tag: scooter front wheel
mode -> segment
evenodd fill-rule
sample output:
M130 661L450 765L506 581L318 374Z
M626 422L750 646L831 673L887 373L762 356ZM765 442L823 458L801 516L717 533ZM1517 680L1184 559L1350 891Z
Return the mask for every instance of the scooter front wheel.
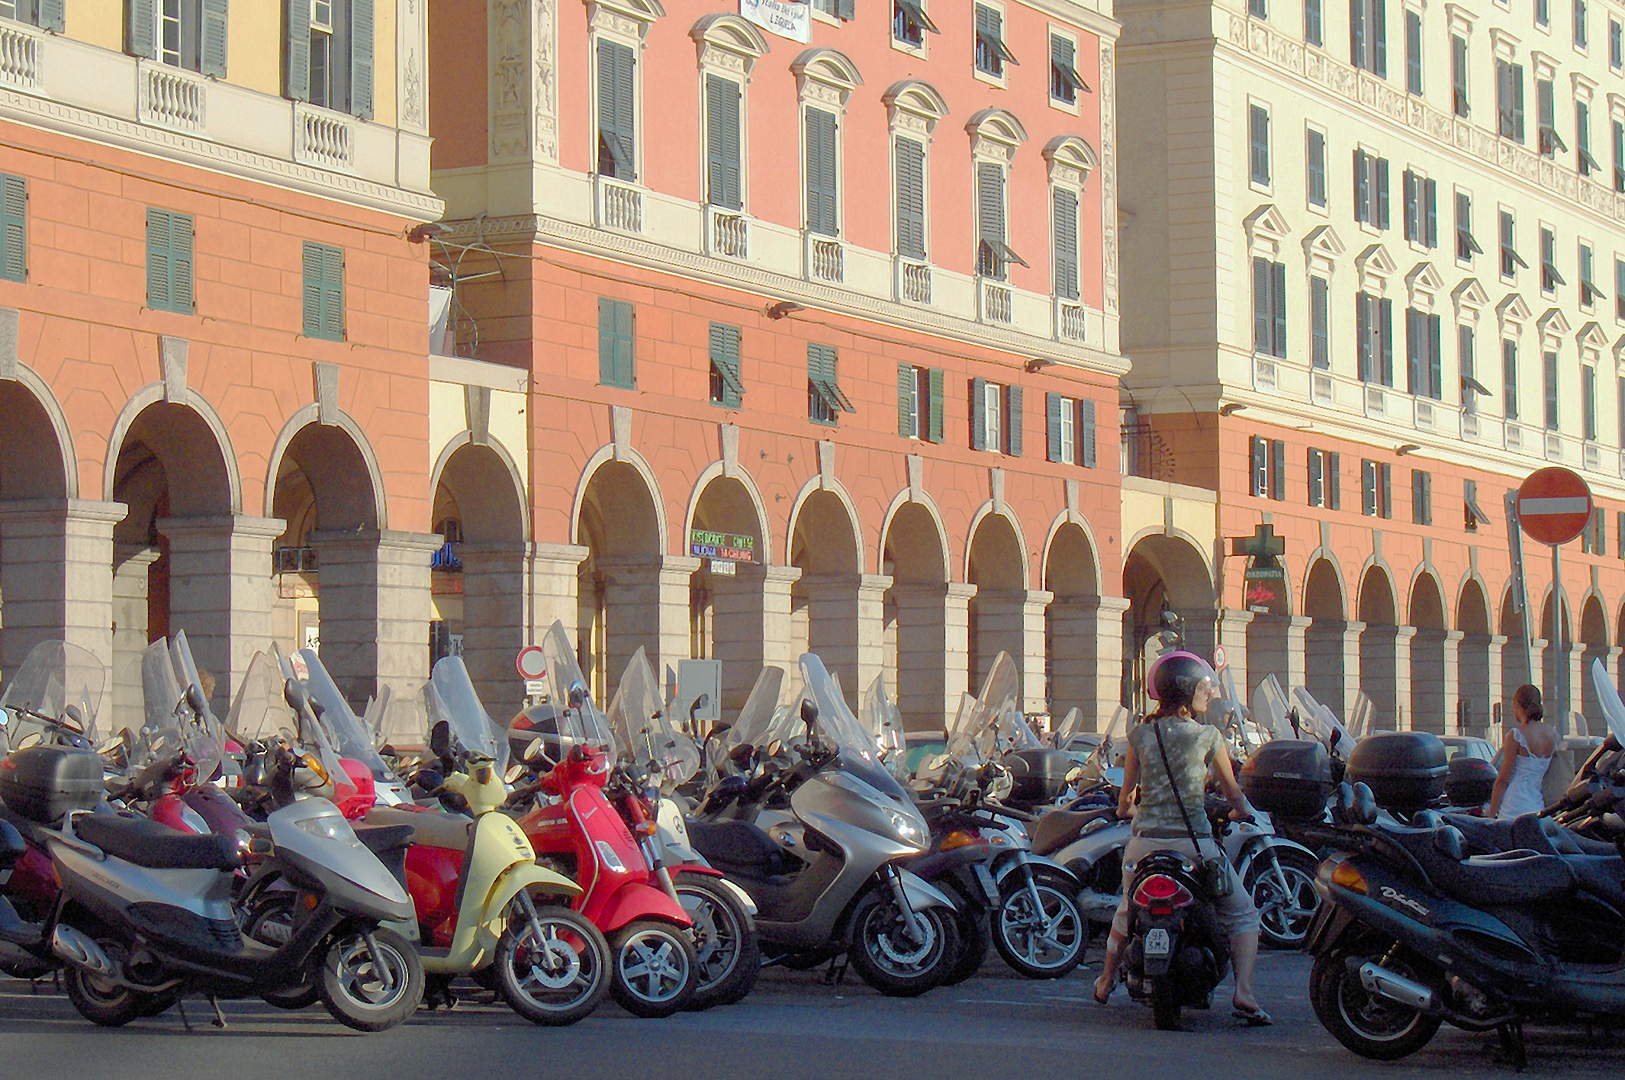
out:
M653 920L638 920L617 931L612 943L613 972L610 992L623 1008L641 1018L663 1018L683 1010L692 999L698 980L698 969L695 950L686 930L674 924Z
M695 945L698 975L696 990L687 1008L694 1011L736 1003L747 995L756 983L760 968L760 945L752 917L727 889L710 877L696 873L684 873L676 877L675 888L679 900L694 923L691 933Z
M1023 976L1032 979L1059 979L1070 973L1082 960L1089 937L1074 894L1064 882L1036 874L1030 886L1022 877L1013 875L996 909L990 915L994 945L1011 968Z
M848 951L849 961L867 983L887 996L915 997L943 984L961 953L957 911L932 906L915 912L918 936L910 933L907 919L887 889L872 889L855 904L850 920L851 939Z
M366 935L358 931L347 931L334 938L320 961L320 996L331 1015L341 1023L359 1031L380 1032L398 1025L410 1017L422 1000L426 979L417 951L396 933L379 928Z
M489 972L502 996L515 1012L533 1023L545 1026L568 1026L590 1015L608 994L610 983L610 949L601 932L586 918L566 908L537 906L535 925L526 917L515 917L498 942Z

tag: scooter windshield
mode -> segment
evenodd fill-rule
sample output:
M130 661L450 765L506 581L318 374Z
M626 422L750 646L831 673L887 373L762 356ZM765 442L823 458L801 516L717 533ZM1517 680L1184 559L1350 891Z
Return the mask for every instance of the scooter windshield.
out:
M960 710L946 746L946 755L969 768L975 768L988 761L997 749L999 719L1018 705L1020 680L1019 672L1008 654L1001 651L995 658L972 706Z
M1264 738L1268 740L1281 739L1292 739L1300 737L1293 729L1288 717L1288 705L1287 698L1275 676L1271 673L1256 687L1253 695L1252 718Z
M557 721L562 750L567 752L575 744L605 749L613 757L616 753L614 734L607 717L592 700L588 682L577 661L574 649L561 623L556 621L544 636L541 643L547 668L546 677L550 687L550 700L558 715Z
M284 698L284 684L277 662L267 653L259 652L251 659L227 717L227 730L242 744L280 737L293 741L297 739L298 720Z
M684 783L698 772L701 763L699 749L692 738L673 724L664 705L657 677L641 646L630 659L609 709L608 716L621 754L647 769L654 781L664 787L672 787Z
M835 681L819 657L806 652L799 660L804 683L803 697L815 705L817 712L816 726L819 739L839 750L841 765L862 780L893 799L906 805L912 805L908 792L880 763L875 745L846 704Z
M0 695L0 709L7 711L6 742L12 748L26 735L37 734L49 740L54 732L36 719L18 714L16 710L27 710L58 719L64 718L68 706L73 705L82 713L85 737L93 741L95 736L95 722L105 682L105 670L101 662L85 649L62 641L42 641L33 647Z
M860 703L860 721L876 743L882 763L899 780L909 779L906 761L906 744L903 722L900 711L887 692L883 674L876 676Z
M505 770L508 762L508 747L506 738L497 738L497 729L481 702L461 656L447 656L436 662L432 670L430 686L434 692L429 699L434 705L430 712L440 711L439 719L446 719L452 738L468 753L488 758L494 762L499 773Z
M1065 750L1081 731L1083 715L1081 709L1073 706L1054 730L1052 744L1055 749Z
M1298 686L1292 689L1292 697L1299 710L1300 718L1315 738L1326 744L1331 752L1345 756L1354 748L1355 740L1330 709L1317 701L1305 687Z
M1625 747L1625 704L1600 660L1594 658L1591 668L1591 675L1598 703L1603 714L1609 730L1620 745Z
M1128 709L1118 706L1102 735L1101 740L1085 761L1084 770L1086 778L1097 780L1104 779L1114 783L1121 778L1108 775L1108 771L1119 769L1126 747L1126 736L1131 718Z
M198 689L203 707L201 712L193 712L188 708L186 715L190 722L183 726L188 754L203 780L212 777L222 760L224 753L223 732L209 705L195 661L184 630L179 630L170 642L170 656L183 696L193 686Z
M315 650L306 648L295 653L294 673L304 685L313 701L321 706L321 721L330 734L330 742L339 756L361 762L376 779L392 778L393 774L377 752L371 737L330 676Z
M799 730L799 719L792 721L793 708L779 705L784 696L785 670L775 665L767 665L760 672L750 694L731 727L718 731L707 741L707 766L715 777L728 773L730 756L738 746L767 747L775 738L787 743Z

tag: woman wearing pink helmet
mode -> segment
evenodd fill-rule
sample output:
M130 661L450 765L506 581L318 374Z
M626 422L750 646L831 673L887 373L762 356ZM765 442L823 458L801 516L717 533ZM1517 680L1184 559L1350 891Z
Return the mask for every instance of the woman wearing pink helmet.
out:
M1133 819L1133 836L1124 853L1123 882L1132 881L1134 866L1152 852L1172 849L1189 857L1229 864L1214 840L1204 807L1207 779L1214 777L1230 804L1232 820L1246 820L1253 813L1235 777L1220 731L1200 721L1215 693L1217 676L1202 658L1181 650L1158 656L1147 676L1148 689L1158 706L1128 737L1118 811L1120 817ZM1229 867L1233 885L1228 896L1215 901L1216 914L1228 937L1234 973L1234 1016L1258 1027L1272 1022L1254 996L1252 982L1258 946L1258 915L1248 892ZM1102 972L1094 986L1095 1001L1104 1005L1117 985L1122 950L1128 937L1128 891L1126 887L1110 931Z

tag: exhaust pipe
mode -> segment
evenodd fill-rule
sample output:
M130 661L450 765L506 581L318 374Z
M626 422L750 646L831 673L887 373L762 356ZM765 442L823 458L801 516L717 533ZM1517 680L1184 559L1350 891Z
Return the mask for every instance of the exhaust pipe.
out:
M52 952L63 961L91 973L110 980L122 981L122 974L102 949L88 936L72 927L58 924L53 930L50 943Z
M1430 988L1371 962L1367 962L1359 965L1356 972L1362 986L1367 992L1422 1012L1434 1011L1436 996Z

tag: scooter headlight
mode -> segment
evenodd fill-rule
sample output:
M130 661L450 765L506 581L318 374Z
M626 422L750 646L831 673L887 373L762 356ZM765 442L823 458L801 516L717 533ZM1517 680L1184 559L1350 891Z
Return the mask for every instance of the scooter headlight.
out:
M886 810L888 819L895 833L906 842L923 847L928 841L928 834L916 818L911 815L894 810Z

